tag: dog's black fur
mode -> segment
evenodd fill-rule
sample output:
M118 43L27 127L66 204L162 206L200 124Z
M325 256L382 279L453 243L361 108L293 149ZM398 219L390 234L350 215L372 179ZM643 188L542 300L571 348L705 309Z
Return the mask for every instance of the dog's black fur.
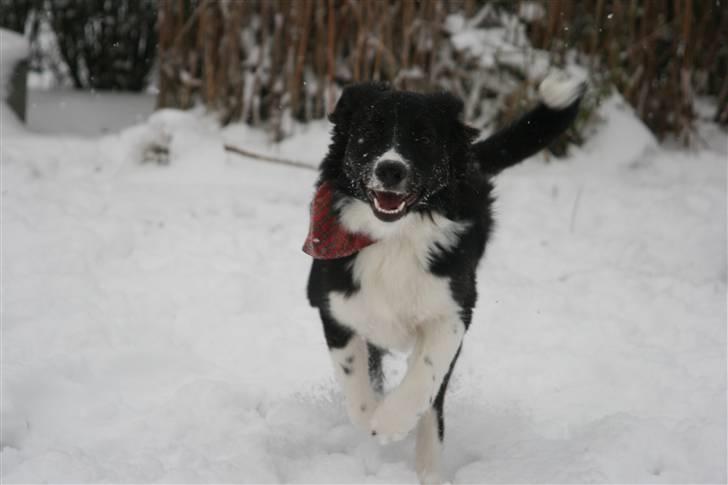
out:
M463 102L449 94L420 94L394 90L385 85L372 83L356 85L346 88L330 119L334 126L329 150L320 167L319 183L328 182L334 186L336 200L353 199L372 204L372 194L366 185L372 174L372 163L394 144L402 157L413 164L406 191L415 199L407 208L408 213L422 214L428 217L438 214L449 220L468 223L453 247L434 247L429 257L429 273L448 279L452 299L457 303L465 330L470 325L476 298L476 270L493 227L491 178L503 170L534 154L548 145L571 124L577 114L580 97L566 106L554 108L541 103L508 127L479 142L473 142L479 132L462 122ZM329 295L335 291L351 297L361 290L352 270L358 254L338 259L313 261L308 284L308 297L311 304L319 309L327 344L332 349L344 348L356 331L344 321L337 321L329 308ZM432 404L436 414L439 438L444 437L443 402L448 380L459 351L459 346ZM368 341L370 375L375 388L381 389L381 348Z

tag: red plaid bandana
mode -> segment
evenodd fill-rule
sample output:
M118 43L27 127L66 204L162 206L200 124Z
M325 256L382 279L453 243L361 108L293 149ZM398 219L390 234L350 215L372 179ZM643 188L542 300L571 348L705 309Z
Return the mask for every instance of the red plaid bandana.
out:
M333 189L330 183L324 181L318 189L311 205L311 217L309 231L303 247L304 252L316 259L336 259L352 255L375 242L364 234L349 232L339 221L337 216L332 209L333 195Z

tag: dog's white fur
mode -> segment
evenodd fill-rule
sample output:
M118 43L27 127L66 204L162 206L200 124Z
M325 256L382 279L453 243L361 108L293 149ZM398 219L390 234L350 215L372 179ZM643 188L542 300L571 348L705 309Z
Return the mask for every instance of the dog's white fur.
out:
M429 409L422 417L417 427L415 458L415 465L420 484L437 484L441 483L440 473L442 445L439 439L438 434L436 416L432 409Z
M350 327L355 333L344 348L332 348L331 354L337 378L344 390L348 412L353 422L376 436L383 443L400 439L417 425L416 452L416 472L421 483L439 483L441 447L436 413L431 406L460 347L465 331L457 302L453 300L449 279L430 272L430 259L443 249L455 247L468 225L448 219L437 213L426 216L417 213L409 214L393 222L383 222L375 216L369 204L353 198L346 198L338 202L339 220L352 233L361 233L370 236L376 243L361 250L352 261L351 274L358 291L349 294L333 291L328 294L329 311L334 318ZM367 341L386 349L411 350L407 372L400 385L383 398L374 392L369 381ZM552 71L539 85L539 98L549 108L559 110L570 106L584 91L584 83L559 71ZM395 148L390 148L375 160L375 166L384 160L392 160L411 165ZM367 188L376 189L383 187L372 171Z
M390 349L408 350L412 348L417 328L427 321L441 321L456 317L460 309L451 297L448 280L434 275L428 270L429 258L439 247L448 248L455 244L464 226L437 214L431 219L420 214L409 214L395 222L383 222L376 218L368 204L352 199L343 204L341 211L341 221L351 232L367 234L378 242L362 250L355 260L353 270L354 279L362 289L351 297L337 293L330 294L330 307L335 317L351 326L357 333L376 345Z
M345 347L331 349L330 354L333 364L337 380L343 390L346 397L346 409L352 423L364 430L368 430L371 417L377 406L378 399L369 381L368 352L366 343L360 336L353 336Z
M396 150L392 148L390 148L377 158L373 172L373 174L376 170L376 165L381 161L388 160L400 162L408 166L411 164Z
M430 257L441 248L449 248L456 244L461 233L467 226L436 214L431 218L418 214L409 214L395 222L382 222L375 217L367 203L348 198L340 204L340 220L352 232L364 233L376 239L377 243L362 250L354 261L353 276L361 290L351 296L334 292L329 295L329 305L333 316L351 326L356 333L374 344L389 349L411 350L408 370L401 384L382 400L369 421L368 428L383 443L401 439L416 426L421 417L430 407L460 345L465 329L459 315L460 307L452 298L449 288L449 279L436 276L428 270ZM436 422L431 419L424 421L418 429L420 463L434 463L440 458L431 454L438 451ZM368 381L341 374L348 410L356 412L363 402L369 402L368 391L358 386L370 387ZM332 356L338 367L342 355L352 355L348 347L362 348L360 343L350 344L342 351L336 350ZM421 472L432 475L437 471L429 466ZM360 360L361 351L357 351L354 360ZM359 422L368 416L356 416Z
M554 70L539 84L539 97L549 108L556 109L562 109L570 105L581 95L583 87L583 80L572 76L562 71Z

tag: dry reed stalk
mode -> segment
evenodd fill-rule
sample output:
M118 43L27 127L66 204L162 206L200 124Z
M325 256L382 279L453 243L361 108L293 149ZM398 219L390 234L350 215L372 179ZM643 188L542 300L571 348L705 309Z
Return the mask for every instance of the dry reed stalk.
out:
M468 105L468 113L479 118L481 110L473 105L485 95L495 95L484 81L481 72L463 61L449 43L443 26L447 14L464 11L470 16L476 15L480 0L159 0L159 53L160 65L158 106L190 107L196 99L219 111L224 122L240 119L258 125L267 124L276 139L282 137L289 119L307 120L323 116L331 110L340 87L355 81L386 80L401 88L422 90L447 89L474 101ZM705 0L538 0L545 9L545 17L528 25L533 46L550 51L556 64L563 63L570 48L592 56L586 60L596 79L606 79L619 89L656 134L686 132L693 122L692 102L695 96L706 91L718 97L717 119L725 119L728 94L725 78L716 73L728 65L728 57L721 45L727 45L728 14ZM498 2L497 8L516 9L521 3ZM316 79L315 88L307 83Z
M327 25L327 44L326 48L327 58L327 97L326 112L330 113L333 109L335 101L335 87L334 83L335 63L335 43L336 39L335 20L335 15L334 0L328 0Z

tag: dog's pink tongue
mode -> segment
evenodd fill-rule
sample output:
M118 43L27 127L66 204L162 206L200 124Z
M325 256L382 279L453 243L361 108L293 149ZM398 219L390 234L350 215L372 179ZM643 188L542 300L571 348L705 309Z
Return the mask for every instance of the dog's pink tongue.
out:
M389 192L375 192L375 196L377 200L379 207L386 210L394 210L398 209L403 200L406 198L406 195Z

